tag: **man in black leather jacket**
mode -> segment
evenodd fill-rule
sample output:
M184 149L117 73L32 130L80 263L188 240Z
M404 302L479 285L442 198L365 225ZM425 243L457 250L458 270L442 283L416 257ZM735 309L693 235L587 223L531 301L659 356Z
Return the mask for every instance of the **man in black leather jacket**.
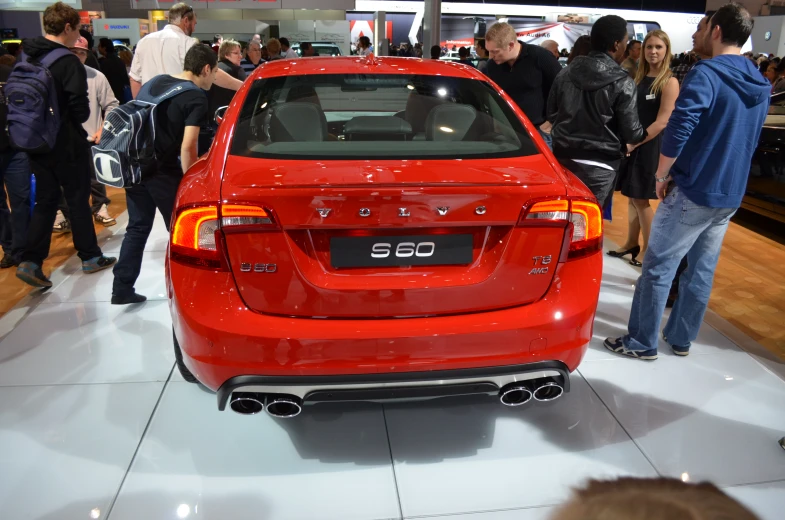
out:
M548 100L547 116L552 125L553 151L559 162L584 182L604 208L612 195L623 153L621 148L627 144L636 144L645 138L646 132L638 119L636 85L619 63L623 60L628 38L626 20L614 15L601 17L592 27L591 36L592 52L587 56L578 57L557 76Z

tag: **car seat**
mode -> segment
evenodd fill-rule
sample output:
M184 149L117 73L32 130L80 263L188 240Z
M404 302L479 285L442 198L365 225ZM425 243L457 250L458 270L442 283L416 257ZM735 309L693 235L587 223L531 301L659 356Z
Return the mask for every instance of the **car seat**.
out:
M271 142L320 142L326 140L328 133L326 117L320 107L310 102L296 102L283 104L272 109L269 126Z
M472 107L468 105L456 104L448 104L435 107L429 112L425 125L426 140L431 141L460 141L465 139L474 125L477 118L477 111Z

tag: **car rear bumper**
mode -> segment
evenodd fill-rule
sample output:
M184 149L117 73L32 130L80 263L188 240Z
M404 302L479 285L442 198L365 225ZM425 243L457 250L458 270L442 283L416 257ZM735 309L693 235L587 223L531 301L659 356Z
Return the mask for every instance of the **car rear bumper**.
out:
M378 388L378 382L397 382L405 374L422 373L422 380L432 381L436 372L449 371L454 375L443 379L457 380L461 370L481 369L486 372L501 369L506 376L526 373L539 362L559 361L569 373L578 366L591 339L601 279L602 255L599 253L559 265L550 288L541 300L525 306L474 314L418 318L353 320L341 319L293 318L265 315L250 310L241 299L231 273L202 270L172 262L167 264L167 280L174 330L182 350L184 363L199 381L212 390L235 385L239 381L246 386L304 386L302 397L315 390L307 378L333 377L347 384L356 377L363 390ZM250 379L232 379L244 375Z
M567 393L570 389L568 367L559 361L546 361L526 365L439 371L331 376L236 376L225 382L217 391L219 410L223 411L233 393L239 392L269 395L283 395L295 397L304 403L347 401L381 401L431 398L458 395L485 394L496 394L506 386L550 377L556 379Z

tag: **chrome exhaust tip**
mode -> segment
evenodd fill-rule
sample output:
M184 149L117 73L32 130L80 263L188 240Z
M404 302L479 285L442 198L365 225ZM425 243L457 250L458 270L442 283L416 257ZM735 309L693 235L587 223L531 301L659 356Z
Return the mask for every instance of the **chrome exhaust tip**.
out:
M500 401L503 405L512 407L524 405L532 399L533 395L530 389L520 384L512 384L506 386L500 390L499 397Z
M553 378L545 378L536 382L537 386L533 393L534 399L540 402L547 402L556 400L564 394L564 387Z
M298 416L302 411L302 405L300 399L292 396L271 396L267 398L266 411L272 416L279 418L292 418Z
M265 397L261 394L237 392L232 394L230 404L230 408L236 413L244 415L254 415L264 411L264 401Z

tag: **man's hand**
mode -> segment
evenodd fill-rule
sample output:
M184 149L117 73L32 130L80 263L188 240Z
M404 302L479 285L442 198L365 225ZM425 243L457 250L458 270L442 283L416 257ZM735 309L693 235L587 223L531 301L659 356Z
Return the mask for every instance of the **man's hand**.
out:
M550 134L552 129L552 125L550 122L546 121L547 122L542 123L540 127L538 128L543 132L549 134Z
M102 133L102 127L100 127L98 131L93 135L93 143L95 144L99 144L100 142L101 137Z
M668 174L661 174L657 173L657 178L668 177L662 182L656 182L656 194L659 200L664 200L666 193L667 188L671 179Z
M628 156L635 150L637 146L632 144L626 144L627 152L627 156Z

